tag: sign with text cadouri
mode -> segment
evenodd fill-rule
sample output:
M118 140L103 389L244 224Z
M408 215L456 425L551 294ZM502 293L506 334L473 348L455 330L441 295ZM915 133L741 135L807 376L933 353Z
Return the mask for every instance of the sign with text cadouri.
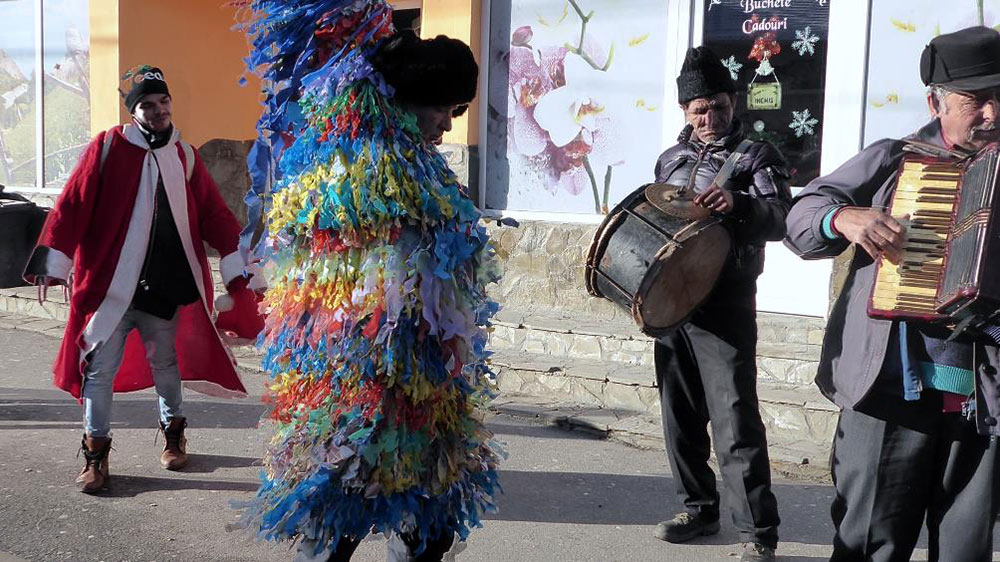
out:
M743 121L752 139L769 141L778 147L789 162L793 185L801 186L819 174L829 14L829 0L705 0L703 44L715 51L741 89L737 96L737 117Z

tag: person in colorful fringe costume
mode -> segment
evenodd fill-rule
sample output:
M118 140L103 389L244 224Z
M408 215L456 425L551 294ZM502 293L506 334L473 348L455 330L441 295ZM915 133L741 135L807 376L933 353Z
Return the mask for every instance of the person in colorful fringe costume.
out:
M253 529L262 539L299 539L295 561L348 561L362 539L373 531L390 535L389 560L440 560L457 536L464 541L483 513L496 509L498 450L476 411L493 395L485 349L489 319L499 307L486 296L485 285L499 278L493 252L478 212L434 146L475 96L478 69L468 45L443 36L421 41L411 32L393 33L390 7L383 1L306 1L294 3L258 0L243 4L244 28L254 46L247 64L261 75L268 98L259 126L261 136L248 159L256 186L247 200L264 208L268 231L262 251L270 287L263 304L269 311L260 342L263 369L271 376L267 418L276 431L265 452L261 487L234 526Z

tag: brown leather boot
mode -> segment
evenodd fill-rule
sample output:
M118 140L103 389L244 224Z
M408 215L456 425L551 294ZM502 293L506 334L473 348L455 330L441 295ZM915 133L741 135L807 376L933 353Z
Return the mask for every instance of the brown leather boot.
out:
M84 435L81 445L81 451L87 461L76 480L79 485L81 492L91 494L97 493L106 486L110 478L109 469L109 453L111 449L111 438L92 437L88 435Z
M188 460L186 449L186 439L184 435L184 430L186 426L186 418L180 417L176 418L171 418L168 424L160 423L160 428L165 440L165 446L160 458L160 462L163 467L168 470L179 470L185 466Z

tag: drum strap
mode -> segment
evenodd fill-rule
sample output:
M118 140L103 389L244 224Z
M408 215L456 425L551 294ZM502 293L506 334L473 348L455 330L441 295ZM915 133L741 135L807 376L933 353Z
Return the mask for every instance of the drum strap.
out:
M743 139L726 160L713 181L713 184L728 190L728 184L734 168L737 162L746 154L754 142L749 139Z

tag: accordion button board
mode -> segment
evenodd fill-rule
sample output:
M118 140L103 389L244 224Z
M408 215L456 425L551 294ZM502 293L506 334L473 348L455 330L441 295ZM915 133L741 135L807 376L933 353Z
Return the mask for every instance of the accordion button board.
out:
M997 169L1000 162L1000 147L991 144L972 158L963 160L934 158L912 154L905 156L900 165L889 213L907 227L902 257L898 265L879 257L868 312L871 317L928 321L971 321L975 325L995 316L1000 300L1000 238L994 218L997 194Z
M961 168L953 162L934 162L916 157L907 157L901 165L889 213L907 227L902 256L899 264L893 264L886 259L880 258L869 311L871 315L879 317L910 317L932 320L940 317L936 310L936 300L939 281L945 266L948 235L961 181Z

